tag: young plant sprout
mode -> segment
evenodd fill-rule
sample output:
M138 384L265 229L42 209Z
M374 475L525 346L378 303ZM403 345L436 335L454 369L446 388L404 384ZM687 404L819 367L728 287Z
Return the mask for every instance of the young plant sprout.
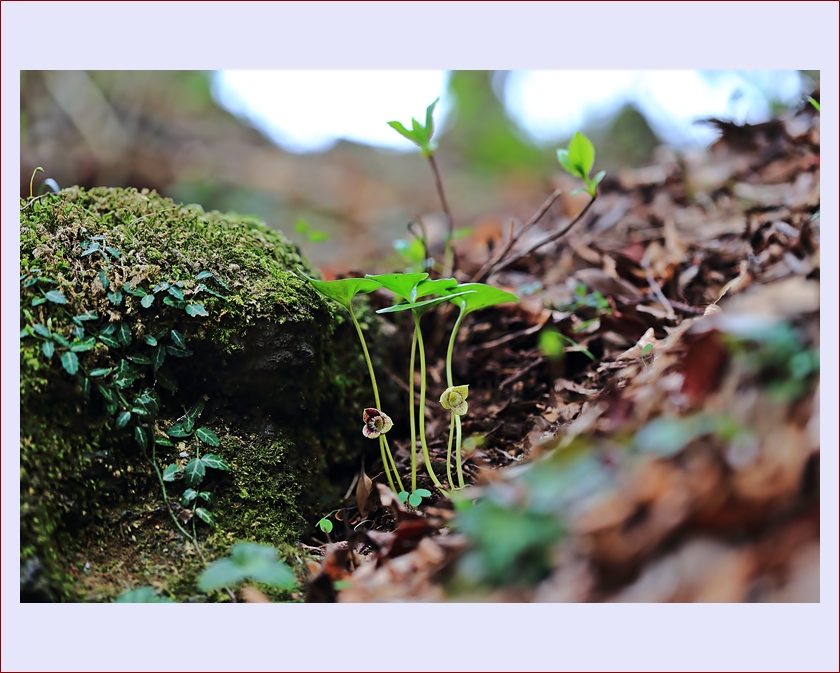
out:
M431 140L434 133L433 113L439 98L426 108L425 125L412 117L412 130L407 129L402 123L395 121L388 122L388 125L417 146L429 161L434 176L436 189L446 218L448 227L445 242L445 253L444 270L448 269L447 273L454 273L455 256L452 245L454 238L454 222L446 199L440 174L435 158L436 143Z
M310 278L299 269L299 274L322 294L336 301L347 309L358 334L369 372L375 401L375 408L366 408L363 414L364 426L363 433L370 438L379 440L382 463L390 487L396 493L404 490L396 465L385 435L392 425L391 419L380 411L381 403L374 371L363 333L352 308L352 298L358 294L370 293L382 286L379 282L370 278L353 278L329 281L321 281ZM376 412L381 424L378 431L365 432L369 427L370 412ZM389 464L394 474L392 478ZM399 490L395 486L399 483Z
M564 169L572 175L583 179L586 185L585 189L581 188L573 191L572 194L585 191L594 199L597 195L597 187L605 175L606 171L601 171L590 179L589 175L594 164L595 150L590 140L580 132L576 132L569 144L568 149L557 149L557 155L558 161Z
M421 381L419 413L419 428L421 445L425 464L430 477L437 488L443 488L433 470L426 441L425 427L426 374L425 349L420 324L420 317L432 306L448 301L455 295L448 292L457 285L457 280L451 279L427 280L428 273L388 274L367 277L378 282L406 301L377 311L381 314L411 310L414 323L414 332L410 360L409 388L410 410L412 489L408 504L412 504L412 496L418 493L417 484L416 429L414 418L414 371L416 350L419 345L420 357ZM419 301L419 297L447 293L435 298ZM472 292L467 290L457 295ZM415 499L419 505L420 500Z
M461 433L461 416L467 412L467 403L468 385L454 386L452 371L452 355L457 334L465 316L474 311L503 303L519 301L515 295L491 286L480 283L464 283L448 289L449 295L444 298L459 307L459 314L452 331L449 342L446 361L447 388L440 400L442 406L450 411L450 429L447 454L447 472L450 488L454 489L451 474L451 453L453 437L453 429L456 436L456 465L459 489L465 486L461 461L462 438Z

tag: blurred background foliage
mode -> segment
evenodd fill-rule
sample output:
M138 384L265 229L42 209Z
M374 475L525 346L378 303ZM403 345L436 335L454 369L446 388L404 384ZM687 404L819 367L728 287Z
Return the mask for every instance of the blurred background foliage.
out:
M385 150L342 140L323 153L296 154L284 151L251 125L217 104L212 92L212 71L21 71L21 196L28 196L30 176L37 165L46 169L35 181L53 177L61 187L128 186L153 189L165 196L215 209L256 215L300 244L307 255L329 275L366 265L400 266L392 248L396 240L406 237L406 225L420 214L435 237L443 225L429 167L417 154ZM553 188L563 185L554 151L568 140L544 146L531 139L508 115L502 96L509 71L451 71L444 94L452 111L438 133L440 166L457 226L471 226L478 237L490 237L507 228L510 218L526 219ZM661 141L645 117L631 102L613 114L588 120L583 129L597 147L596 169L648 164ZM803 77L818 85L819 71L802 71ZM768 90L767 96L775 112L783 107Z

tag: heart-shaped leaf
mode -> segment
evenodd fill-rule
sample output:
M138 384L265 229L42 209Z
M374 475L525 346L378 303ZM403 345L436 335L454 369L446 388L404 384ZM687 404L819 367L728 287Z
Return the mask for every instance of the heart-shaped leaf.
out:
M462 308L465 314L474 311L499 304L511 302L518 302L518 297L513 294L492 286L481 283L466 283L457 286L451 290L452 294L448 297L452 302ZM473 291L470 294L455 298L457 294L467 290Z
M380 287L379 283L368 278L351 278L328 281L317 280L309 277L299 269L297 271L299 275L310 283L322 294L340 303L346 307L350 308L352 298L358 294L364 294L372 292Z
M384 287L407 301L413 301L417 296L411 296L417 285L429 277L429 273L411 273L403 274L397 273L395 274L367 275L366 278L376 281Z
M206 473L205 465L198 459L191 459L184 469L185 482L190 486L195 486L201 482Z
M210 429L205 427L201 427L195 431L196 437L203 442L212 446L220 446L220 441L217 435Z
M183 472L176 464L170 464L164 469L162 477L164 482L173 482L182 476Z
M196 507L195 513L200 519L209 525L215 526L215 522L211 513L207 509L200 507Z
M213 454L206 454L200 458L206 467L226 471L230 471L230 467L224 459L217 455Z

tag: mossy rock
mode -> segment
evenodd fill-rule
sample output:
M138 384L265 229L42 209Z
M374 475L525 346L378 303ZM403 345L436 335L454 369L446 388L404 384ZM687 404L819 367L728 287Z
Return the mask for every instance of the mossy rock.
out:
M289 560L302 532L341 496L329 478L356 464L367 445L359 429L369 383L354 329L340 308L325 300L292 272L296 266L313 273L295 245L254 218L203 211L198 205L183 206L146 191L100 188L87 191L74 188L21 205L21 600L108 600L128 589L147 584L179 601L192 597L201 562L174 524L167 506L197 532L207 560L227 554L234 541L249 540L277 545ZM202 503L215 521L214 528L189 516L181 501L185 483L170 482L166 505L151 459L153 452L161 470L171 463L183 468L198 452L217 454L229 464L230 471L208 469L199 489L212 495ZM168 437L173 445L155 444L197 402L206 405L188 437ZM195 437L197 428L206 427L219 439L206 444ZM369 328L376 326L369 313L363 323Z

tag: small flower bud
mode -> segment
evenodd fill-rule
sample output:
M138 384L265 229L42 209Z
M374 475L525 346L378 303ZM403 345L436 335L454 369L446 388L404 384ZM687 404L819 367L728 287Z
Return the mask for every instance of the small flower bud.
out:
M457 415L461 416L466 414L468 406L466 399L468 395L468 385L454 386L446 389L440 398L440 403L444 409L450 410Z
M365 436L369 438L374 439L388 432L394 424L389 416L374 408L365 408L363 415L364 424L362 431Z

